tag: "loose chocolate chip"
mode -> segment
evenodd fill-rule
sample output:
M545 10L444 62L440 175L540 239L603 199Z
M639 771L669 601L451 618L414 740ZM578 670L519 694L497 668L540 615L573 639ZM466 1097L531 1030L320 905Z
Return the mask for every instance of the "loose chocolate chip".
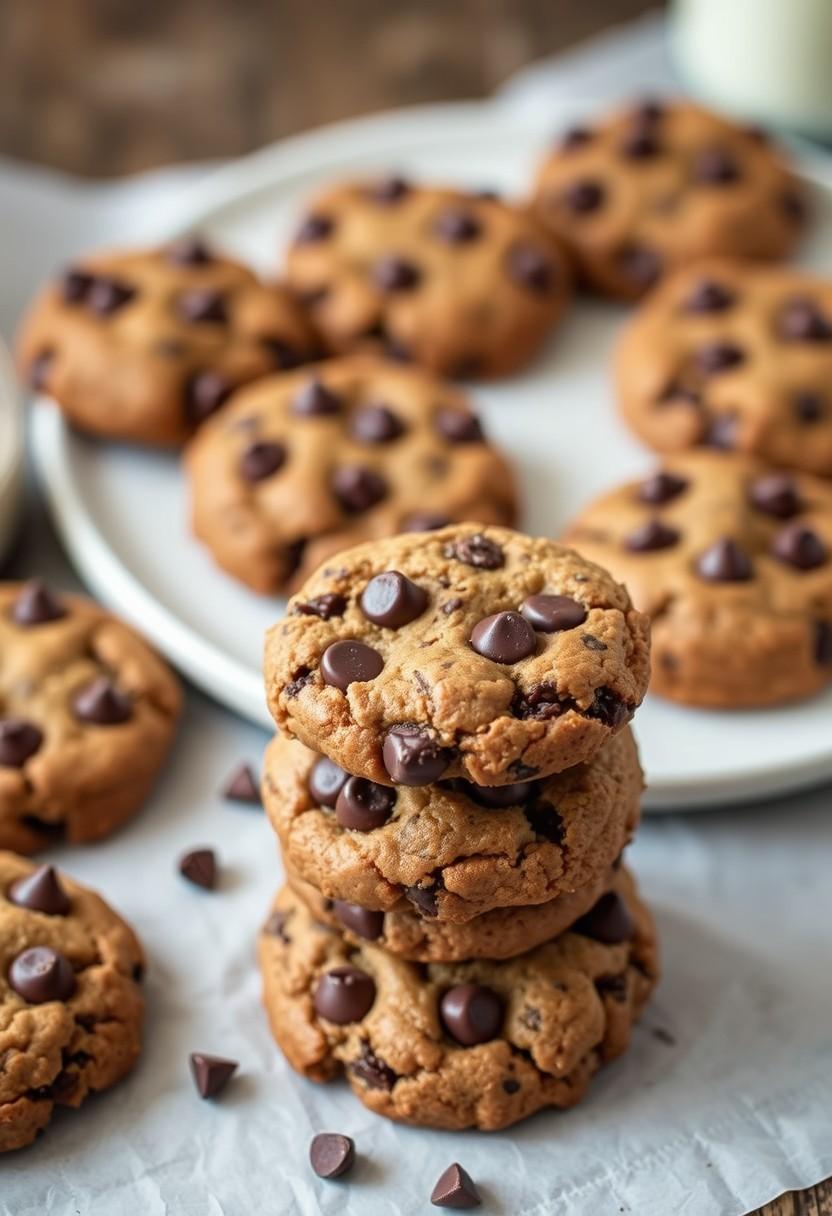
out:
M503 567L505 559L502 547L480 532L471 536L467 536L452 544L447 545L444 550L444 556L448 558L454 558L477 569L494 570Z
M33 390L43 392L47 391L49 373L54 362L55 356L54 351L44 350L37 354L31 362L28 372L28 381Z
M436 1206L460 1210L475 1208L480 1205L481 1199L476 1186L466 1171L457 1163L452 1163L442 1174L435 1185L431 1194L431 1203Z
M562 845L565 835L564 822L561 815L550 803L543 801L535 801L526 806L524 810L525 816L536 835L554 844Z
M63 275L60 282L60 292L64 303L75 303L85 300L94 280L91 274L71 267Z
M656 282L662 271L662 261L658 252L646 246L631 243L621 247L616 256L617 263L622 272L636 288L644 291Z
M705 375L713 375L737 367L745 362L745 353L738 345L728 342L714 342L703 346L698 349L695 356L698 367Z
M381 501L387 496L388 488L384 478L374 470L361 466L341 466L335 470L332 479L332 490L344 510L355 513L367 510Z
M282 443L274 441L255 441L244 450L239 460L239 470L242 477L248 482L253 484L264 480L276 473L285 463L287 456L286 448Z
M14 882L8 892L8 900L18 906L51 915L65 916L70 911L71 903L54 868L49 865L43 865L32 873Z
M329 388L318 379L313 377L304 384L292 400L290 408L293 414L304 417L326 416L337 415L341 411L343 403L341 397Z
M703 279L698 282L684 301L683 307L686 312L693 313L712 313L726 311L734 305L736 297L733 291L715 280Z
M53 1001L67 1001L74 993L76 986L74 970L68 959L61 953L47 946L39 946L26 949L15 957L9 969L8 980L11 988L29 1004L41 1004Z
M224 297L220 292L215 290L198 288L181 293L177 300L177 311L184 320L190 323L225 323L227 319L226 307Z
M309 793L317 804L334 808L339 794L348 777L347 773L332 761L327 758L321 757L316 761L311 770L307 782Z
M72 708L77 718L84 722L105 726L121 724L132 717L132 704L130 699L116 688L106 676L100 676L80 688L72 697Z
M227 1084L238 1068L238 1061L198 1052L189 1056L190 1067L194 1083L200 1096L205 1099L216 1096Z
M321 671L325 683L344 691L354 682L365 682L373 679L380 674L384 666L384 661L379 652L362 642L350 638L330 644L323 653L321 660Z
M325 593L308 601L295 604L294 611L303 615L314 615L325 621L343 615L347 606L346 598L341 593Z
M384 205L398 202L406 196L410 190L409 182L398 176L393 176L374 183L366 192L368 197L377 203Z
M832 340L832 326L814 301L803 297L788 301L782 310L778 319L778 332L781 337L789 341L826 342Z
M291 939L287 931L287 925L292 915L275 908L269 915L263 927L264 934L278 938L285 944L291 944Z
M302 222L294 237L295 243L300 244L317 243L327 239L334 232L335 223L331 216L321 213L309 213Z
M39 728L26 720L15 718L0 719L0 767L22 768L28 759L38 751L43 741L43 733Z
M414 513L406 517L400 525L400 531L405 532L433 531L443 528L452 522L448 516L438 513L426 511Z
M749 490L749 500L758 510L778 518L787 519L799 513L802 509L803 505L793 478L785 473L770 473L752 483Z
M327 1180L339 1178L349 1172L355 1161L355 1143L350 1137L335 1133L318 1133L312 1138L309 1153L311 1167L317 1176Z
M223 797L228 800L254 805L261 805L261 797L257 782L250 766L242 763L232 774L223 788Z
M663 523L657 519L650 519L637 528L624 539L624 546L632 552L651 552L665 549L675 546L681 537L678 530Z
M413 621L423 613L428 603L428 596L425 590L398 571L386 571L372 578L360 596L360 607L365 617L377 625L395 629Z
M129 285L108 277L95 277L86 294L86 306L98 316L109 316L119 310L133 299L136 294L136 289Z
M356 1022L364 1018L374 1004L376 993L376 986L372 978L365 971L343 964L323 974L318 982L314 993L313 1002L316 1013L327 1020L340 1025Z
M185 407L188 420L192 425L198 425L221 407L232 393L232 386L221 373L211 370L204 370L193 375L187 383L185 394Z
M603 686L595 690L593 704L586 712L586 716L599 721L611 729L617 730L633 718L634 708L626 704L613 690Z
M709 581L720 582L746 581L753 577L753 565L745 551L732 538L721 538L701 554L696 563L696 568L700 576Z
M396 791L389 787L378 784L363 778L353 776L348 779L338 794L335 806L335 815L338 822L343 828L365 832L373 830L384 825L391 817L397 798Z
M384 912L365 908L357 904L336 900L333 904L333 911L342 925L353 932L358 936L366 940L374 941L382 936L384 925Z
M215 851L207 847L186 852L180 859L178 865L179 873L191 883L207 890L212 890L216 887L217 877L217 863Z
M214 259L210 248L204 240L196 236L191 235L180 239L167 247L166 253L167 259L171 264L192 266L211 264Z
M740 168L734 156L726 150L719 148L707 148L700 151L695 157L693 163L693 175L696 182L709 185L727 185L739 180L741 175Z
M433 226L433 230L436 236L445 241L452 244L466 243L474 240L480 235L481 225L477 217L467 211L456 208L450 208L440 213L436 218Z
M534 246L524 243L517 243L509 249L507 256L507 267L510 277L519 284L539 294L547 294L554 284L555 270L551 260L546 253Z
M557 136L556 143L561 150L565 151L574 150L587 144L594 138L594 134L589 128L582 126L573 126Z
M575 923L573 931L605 944L616 944L632 939L635 933L635 924L627 906L621 897L616 892L612 891L601 896L592 909Z
M501 809L525 803L532 791L533 787L529 782L518 782L496 787L481 786L472 782L462 781L459 785L460 790L477 804L489 809Z
M538 632L551 633L572 629L582 624L587 619L587 611L584 606L570 597L551 594L539 594L528 597L520 606L520 611L524 619Z
M688 485L687 479L669 472L659 472L641 483L638 492L638 497L640 501L654 505L662 505L674 499L684 492Z
M810 570L825 564L829 556L829 551L823 540L811 528L799 523L793 523L779 530L772 541L771 548L772 555L783 563L800 570Z
M363 1080L368 1087L388 1091L392 1089L399 1075L372 1051L369 1044L365 1040L362 1044L362 1053L358 1060L354 1061L350 1066L351 1073Z
M434 423L439 434L452 443L460 444L482 442L484 437L481 423L476 415L456 409L440 408L435 415Z
M496 1037L502 1025L504 1013L503 1002L492 989L477 984L462 984L445 991L440 1002L440 1015L446 1030L456 1041L465 1046L471 1046L489 1041Z
M451 752L441 747L429 734L426 728L415 724L400 724L389 728L383 744L382 755L385 768L393 783L410 786L421 786L430 784L438 780L446 770L451 761Z
M814 652L817 663L822 666L832 666L832 623L824 622L818 622L815 631L815 637Z
M495 662L503 664L513 664L534 653L537 643L534 630L524 616L514 612L505 611L487 616L475 625L470 636L470 644L477 653Z
M66 616L66 609L51 593L40 579L33 579L23 586L14 602L11 613L12 619L19 625L27 627L47 623Z
M421 280L421 272L416 265L402 258L392 255L387 255L376 262L373 268L373 278L378 288L385 293L394 293L410 291L416 288Z
M802 392L797 395L794 401L795 414L801 423L811 425L823 420L827 412L825 403L821 396L812 392Z
M382 444L391 442L403 434L405 427L399 416L383 403L363 406L353 414L350 425L351 436L362 444Z
M581 179L570 184L564 192L563 199L570 210L577 214L589 214L599 209L605 200L606 193L604 185L599 181L592 179Z
M415 885L403 888L404 895L410 903L414 906L421 916L432 919L438 915L437 887L422 887Z

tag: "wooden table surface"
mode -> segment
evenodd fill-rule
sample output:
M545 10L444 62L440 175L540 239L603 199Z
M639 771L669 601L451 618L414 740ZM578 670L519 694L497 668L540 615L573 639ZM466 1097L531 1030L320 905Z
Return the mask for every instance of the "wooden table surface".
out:
M0 0L0 154L91 176L116 176L176 161L240 155L277 138L330 121L395 106L486 95L525 63L573 44L606 27L654 7L654 0L334 0L327 4L305 0L41 0ZM803 1192L786 1195L761 1210L764 1216L832 1216L832 1181Z

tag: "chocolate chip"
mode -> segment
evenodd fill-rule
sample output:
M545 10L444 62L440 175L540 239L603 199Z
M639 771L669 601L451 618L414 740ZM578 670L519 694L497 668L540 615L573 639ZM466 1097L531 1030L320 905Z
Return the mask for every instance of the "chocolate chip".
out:
M565 837L564 821L556 808L546 801L536 801L531 803L524 808L524 814L536 836L558 845L562 844Z
M232 774L223 788L223 797L228 800L254 805L262 805L259 787L251 767L246 764L241 764Z
M640 501L654 505L662 505L674 499L684 492L688 485L687 479L669 472L659 472L641 483L638 492L638 497Z
M347 773L332 761L322 756L315 763L310 772L307 783L309 792L315 802L319 805L334 808L339 794L348 777Z
M428 603L428 596L425 590L398 571L386 571L372 578L360 596L360 607L365 617L377 625L395 629L413 621L423 613Z
M590 634L581 635L581 642L586 649L594 651L604 651L608 649L607 644Z
M810 570L825 564L829 556L829 551L823 540L811 528L799 523L793 523L779 530L772 541L771 548L772 555L783 563L800 570Z
M443 995L440 1002L440 1015L446 1030L456 1041L465 1046L472 1046L494 1039L502 1026L504 1011L502 999L491 989L477 984L462 984L449 989Z
M194 1083L200 1096L204 1099L216 1096L227 1084L238 1068L238 1062L233 1060L203 1053L192 1053L189 1057L190 1067Z
M626 548L633 552L651 552L665 549L675 546L681 537L678 530L663 523L657 519L650 519L626 536L623 543Z
M365 908L357 904L336 900L333 904L333 911L342 925L363 939L374 941L382 936L384 925L384 912Z
M374 470L361 466L342 466L335 470L332 479L332 489L341 506L347 511L356 513L368 510L387 496L388 488L384 478Z
M632 116L634 123L644 126L651 126L659 122L664 116L667 108L658 99L651 97L644 97L633 107Z
M586 716L599 721L604 725L615 731L632 719L634 708L625 703L614 691L607 687L603 686L595 690L593 704L586 712Z
M293 414L304 417L331 416L339 414L343 405L341 397L319 380L313 377L306 382L292 400L290 408Z
M263 336L259 340L262 345L272 356L275 366L280 370L289 370L298 366L303 362L303 358L295 347L278 336Z
M316 1013L330 1022L340 1025L356 1022L364 1018L373 1006L376 995L376 986L372 978L365 971L343 964L323 974L315 989L313 1002Z
M694 287L685 300L683 306L684 310L689 313L714 313L726 311L732 307L736 300L735 293L727 287L714 280L708 279L702 279Z
M391 1091L399 1075L371 1050L369 1043L365 1041L362 1045L362 1055L349 1066L352 1074L363 1080L368 1087L387 1091Z
M524 619L531 625L534 630L548 634L572 629L582 624L587 619L587 611L584 606L570 597L551 594L539 594L528 597L520 606L520 611Z
M555 277L554 265L548 255L536 247L525 243L516 243L507 252L507 266L510 277L519 284L539 294L548 293L552 287Z
M448 516L435 512L426 511L413 513L405 518L400 525L400 531L405 532L433 531L443 528L452 522Z
M616 257L617 264L624 275L640 290L645 290L654 284L662 273L662 259L656 250L643 245L630 243L623 246L619 249Z
M505 1093L509 1095L513 1095L520 1091L522 1085L516 1079L508 1078L502 1082L502 1087Z
M701 554L696 563L696 568L699 575L709 581L720 582L746 581L753 577L753 565L745 551L732 538L721 538Z
M630 160L642 160L651 159L659 154L660 150L659 142L654 134L649 130L642 127L638 127L626 135L619 145L621 155Z
M207 890L215 890L217 879L217 863L215 851L207 847L186 852L180 859L178 865L179 871L183 877L193 884Z
M350 430L352 437L362 444L382 444L391 442L403 434L405 427L399 416L383 403L366 405L355 411L350 421Z
M814 652L817 663L823 666L832 666L832 624L827 622L818 622L815 631L815 637Z
M406 196L410 190L409 182L397 175L380 180L369 187L366 192L368 198L383 205L398 202Z
M33 579L23 585L14 602L11 612L12 619L19 625L26 627L47 623L66 616L66 609L50 592L40 579Z
M827 411L824 400L819 394L812 392L800 392L794 400L795 413L800 422L807 425L812 425L824 419Z
M295 235L294 240L297 244L317 243L327 239L334 232L335 223L331 216L321 213L311 213L305 217Z
M503 664L513 664L527 657L535 652L537 642L534 630L524 616L514 612L506 611L486 616L475 625L470 636L470 644L477 653L495 662Z
M559 134L556 141L561 150L566 151L570 151L586 145L594 138L594 134L588 127L576 125L566 130L563 134Z
M286 461L287 453L285 446L281 442L260 440L253 443L244 450L239 461L239 471L244 480L252 484L262 481L279 471Z
M355 1143L350 1137L335 1133L318 1133L312 1138L309 1153L311 1167L317 1176L327 1180L339 1178L349 1172L355 1161Z
M763 512L778 518L787 519L799 513L802 509L803 505L793 478L785 473L771 473L757 479L749 488L749 498L754 507Z
M780 203L783 214L792 222L796 224L803 224L807 218L808 211L805 199L794 190L789 189L783 191L780 197Z
M43 392L47 391L49 373L54 362L55 354L53 350L43 350L34 357L28 369L28 380L30 385L34 390Z
M340 593L325 593L306 602L299 602L294 605L294 611L303 615L314 615L326 621L343 615L347 606L347 599Z
M227 319L226 307L224 297L219 291L208 289L197 288L181 293L178 298L176 304L179 315L186 321L190 323L225 323Z
M442 1174L435 1185L431 1194L431 1203L436 1206L460 1210L473 1208L480 1205L481 1199L476 1186L466 1171L457 1163L452 1163Z
M695 356L698 367L705 375L713 375L737 367L745 362L745 352L735 343L717 341L703 346L698 349Z
M76 986L74 970L68 959L61 953L47 946L38 946L24 950L14 958L9 969L8 980L11 988L29 1004L41 1004L53 1001L67 1001L74 993Z
M533 787L529 782L518 782L496 787L481 786L469 781L461 781L458 788L473 801L479 805L489 809L501 809L525 803L532 791Z
M22 768L28 759L38 751L43 741L43 732L29 721L17 718L0 719L0 767Z
M187 383L185 392L186 414L189 422L193 425L198 425L221 407L232 393L232 386L221 373L209 369L194 374Z
M415 907L419 914L429 919L435 918L438 914L437 887L423 887L414 885L403 888L404 895L411 904Z
M455 543L447 545L443 551L445 558L454 558L477 569L494 570L503 567L505 559L502 547L480 532L473 535L464 537Z
M365 832L373 830L384 825L391 817L397 798L396 791L389 787L378 784L363 778L353 776L348 779L339 792L335 806L335 815L338 822L343 828Z
M635 932L635 924L626 904L617 893L612 891L603 894L590 911L577 921L573 927L572 931L605 944L616 944L633 939Z
M564 712L565 707L559 698L555 686L550 682L543 681L534 685L526 692L518 689L512 702L512 711L516 717L523 719L549 720L559 716Z
M592 179L581 179L570 184L564 192L563 198L569 209L577 214L589 214L599 209L605 200L606 193L604 185L599 181Z
M385 737L382 750L382 756L385 769L394 783L409 786L423 786L437 781L447 769L452 759L451 752L441 747L430 735L425 727L414 724L400 724L390 728Z
M693 175L696 182L709 185L727 185L739 180L741 174L739 166L734 156L723 148L706 148L697 153L693 162Z
M94 281L92 275L79 269L70 268L63 275L60 281L60 293L64 302L69 304L84 301Z
M46 914L64 916L70 911L71 902L62 885L54 868L49 865L42 865L32 873L15 881L8 890L7 897L14 904L21 907Z
M438 214L433 225L433 230L436 236L450 244L467 243L476 239L481 234L481 225L476 216L469 212L458 208L450 208Z
M441 408L436 412L434 423L439 434L451 443L460 444L482 442L484 438L481 423L476 415L456 409Z
M171 264L192 266L211 264L214 259L210 248L204 240L193 235L181 238L167 247L166 254L167 259Z
M132 300L136 294L136 289L129 285L112 278L102 277L95 277L86 294L86 306L98 316L109 316L119 310Z
M285 944L291 944L291 938L287 931L287 925L292 915L279 909L275 909L269 915L263 927L264 934L278 938Z
M102 726L110 726L120 724L130 719L133 712L131 700L116 688L106 676L100 676L80 688L72 697L72 710L80 721Z
M780 336L788 341L827 342L832 340L832 327L816 303L812 299L800 297L788 301L781 311L778 320L777 329Z
M330 644L323 653L321 660L321 671L325 683L344 691L354 682L365 682L373 679L380 674L384 666L384 661L379 652L362 642L352 639L346 639Z
M376 262L373 268L373 278L378 288L385 293L395 293L411 291L417 287L421 280L421 272L417 266L403 258L392 255L387 255Z

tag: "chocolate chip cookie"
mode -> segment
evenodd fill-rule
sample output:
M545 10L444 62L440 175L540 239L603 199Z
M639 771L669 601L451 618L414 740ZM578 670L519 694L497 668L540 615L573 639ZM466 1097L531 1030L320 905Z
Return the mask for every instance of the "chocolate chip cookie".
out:
M137 634L87 599L50 593L39 581L0 584L0 824L0 846L29 854L63 837L72 844L93 841L108 835L139 808L149 792L171 742L180 708L181 694L176 677Z
M715 254L754 259L786 258L803 231L806 207L802 187L760 130L744 128L689 103L648 101L623 108L586 126L575 126L564 134L540 166L534 188L533 209L539 220L564 242L575 261L580 279L594 290L623 299L635 299L671 269L696 258Z
M603 878L628 841L637 825L643 781L633 736L627 728L610 740L592 760L544 779L494 787L477 787L462 779L421 787L380 785L349 774L297 742L277 735L266 752L263 781L263 803L288 865L327 897L378 912L409 908L428 920L461 924L498 907L541 904Z
M287 887L279 894L259 944L265 1003L274 1036L293 1067L313 1080L326 1081L344 1072L358 1099L375 1112L407 1123L453 1129L475 1126L487 1130L501 1129L544 1107L569 1107L583 1098L593 1073L627 1047L633 1025L657 978L656 940L651 920L626 871L621 870L613 886L571 930L525 954L509 960L412 964L366 942L353 946L339 932L315 922L303 903Z
M287 616L268 631L265 653L267 704L280 728L321 752L351 774L382 784L421 786L458 776L488 787L540 778L585 761L628 722L645 693L649 670L649 623L632 605L627 592L602 569L549 540L535 539L501 528L464 524L430 533L405 535L356 547L323 566L289 602Z
M47 866L39 868L8 851L0 853L0 1153L30 1144L49 1123L56 1105L78 1107L90 1093L110 1087L131 1070L139 1054L143 1002L139 986L144 966L142 950L133 932L100 897Z
M581 514L567 533L567 539L591 559L604 563L626 582L636 603L653 620L653 692L688 704L721 708L762 706L806 698L832 682L832 484L804 474L778 472L744 456L701 452L675 457L647 480L627 484L601 497Z
M342 353L369 346L447 376L478 379L508 375L528 362L564 312L571 293L568 265L560 246L528 213L492 198L455 190L413 185L398 178L335 185L312 200L286 258L288 281L309 310L329 352Z
M187 449L194 533L207 544L221 566L259 592L272 593L303 582L329 555L363 541L407 531L435 528L460 519L510 525L516 518L516 495L511 471L502 455L486 441L481 423L460 391L420 370L400 368L382 358L359 355L322 363L311 369L269 377L237 394L219 416L207 422Z
M163 248L103 254L80 259L38 297L21 329L18 345L19 364L31 387L54 398L71 421L81 429L109 438L162 446L179 445L243 383L311 359L318 347L303 311L285 288L264 284L246 267L214 252L198 239L188 238Z
M712 259L678 271L648 299L622 334L616 356L616 382L622 411L632 428L655 450L673 453L698 446L745 452L784 466L832 476L832 282L792 268L757 267L723 259Z

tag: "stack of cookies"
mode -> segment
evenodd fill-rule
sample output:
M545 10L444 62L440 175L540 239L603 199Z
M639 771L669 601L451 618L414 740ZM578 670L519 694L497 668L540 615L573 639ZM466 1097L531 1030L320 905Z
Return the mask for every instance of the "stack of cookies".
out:
M657 977L653 924L620 857L637 824L643 779L628 722L645 694L649 670L649 624L607 572L563 547L502 528L463 524L371 542L340 554L307 581L267 637L265 667L268 703L281 732L266 751L263 801L283 851L286 879L259 938L265 1000L274 1036L295 1069L320 1082L344 1073L360 1100L376 1112L411 1123L448 1128L502 1128L543 1107L568 1107L581 1099L596 1069L626 1049L631 1029Z

